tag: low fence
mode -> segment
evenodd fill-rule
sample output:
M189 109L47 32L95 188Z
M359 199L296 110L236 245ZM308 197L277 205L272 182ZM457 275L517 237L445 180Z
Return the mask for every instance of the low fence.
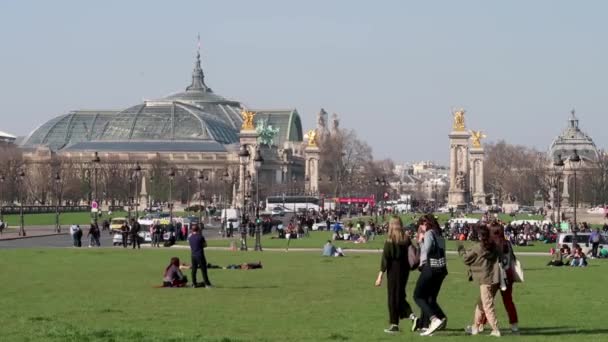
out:
M53 206L27 206L23 205L23 213L26 214L51 213L55 213L57 209L60 213L67 212L86 212L90 211L90 206ZM1 209L3 214L20 214L21 206L2 206Z

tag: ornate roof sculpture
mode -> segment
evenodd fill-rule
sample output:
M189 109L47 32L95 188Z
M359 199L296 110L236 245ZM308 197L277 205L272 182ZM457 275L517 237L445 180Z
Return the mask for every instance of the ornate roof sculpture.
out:
M583 161L594 162L598 160L598 152L595 144L591 138L579 128L579 121L576 116L574 110L572 110L568 125L562 132L553 142L550 148L550 156L552 161L559 156L563 158L568 158L575 149Z
M273 126L268 124L267 120L259 120L256 126L256 131L258 134L258 142L263 145L269 146L273 146L275 137L279 134L279 128L273 128Z

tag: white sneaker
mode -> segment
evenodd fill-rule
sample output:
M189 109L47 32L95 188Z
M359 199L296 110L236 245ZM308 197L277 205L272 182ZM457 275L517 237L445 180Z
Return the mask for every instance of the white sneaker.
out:
M442 320L438 319L439 318L433 318L428 328L428 330L420 334L422 336L428 336L435 332L442 324Z
M493 330L490 334L490 336L499 337L501 337L501 334L499 330Z
M517 324L512 324L511 326L511 330L512 334L519 334L519 330Z
M467 326L465 329L465 333L468 335L478 335L479 331L478 328L470 326Z

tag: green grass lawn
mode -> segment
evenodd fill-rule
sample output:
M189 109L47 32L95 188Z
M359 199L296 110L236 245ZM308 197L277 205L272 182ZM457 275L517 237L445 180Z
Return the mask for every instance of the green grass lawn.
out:
M407 330L396 336L388 336L381 331L387 326L386 289L372 287L379 265L379 255L365 254L351 254L344 258L323 258L316 253L288 252L238 253L211 250L207 254L210 263L222 265L262 260L265 269L248 271L234 270L210 270L210 276L216 287L212 289L161 289L153 287L160 283L163 269L172 255L188 259L188 250L168 249L151 250L83 249L0 250L0 281L2 285L0 318L2 341L299 341L370 341L425 340ZM503 306L498 304L499 322L505 333L503 339L522 341L605 341L607 332L603 315L605 305L601 299L608 268L604 261L592 260L589 268L546 268L547 257L523 257L522 262L525 269L526 283L516 285L515 298L520 318L521 336L510 336ZM471 322L478 287L467 281L462 263L454 257L449 258L449 273L439 299L449 318L448 330L436 333L433 339L456 341L491 340L483 337L465 337L462 329ZM417 276L415 272L410 278L408 293L409 299Z
M310 236L289 241L289 248L322 248L326 241L332 237L332 233L325 231L310 232ZM356 244L352 242L336 241L333 244L344 249L382 249L385 240L385 236L377 236L376 239L364 244ZM276 234L262 236L262 247L279 248L287 248L287 240L283 239L276 239ZM546 244L541 242L537 242L533 245L522 247L515 247L515 251L528 252L549 252L549 249L555 244ZM235 239L215 239L213 240L208 240L208 245L216 247L229 247L231 243ZM448 250L457 250L458 241L447 241L447 246ZM253 247L256 239L248 237L248 243L249 247ZM240 246L240 240L236 240L237 246ZM470 245L470 242L465 242L465 246Z

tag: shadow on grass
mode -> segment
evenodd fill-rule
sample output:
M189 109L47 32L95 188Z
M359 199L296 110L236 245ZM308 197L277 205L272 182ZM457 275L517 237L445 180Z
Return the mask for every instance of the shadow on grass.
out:
M329 335L327 339L337 341L346 341L350 339L346 336L338 333L331 333L333 334Z
M214 286L215 288L222 289L276 289L280 287L276 285L271 285L253 286L244 285L240 286Z
M530 335L549 336L569 334L572 335L585 335L604 334L608 333L608 329L582 329L574 327L539 327L535 328L521 328L520 331L521 335Z

